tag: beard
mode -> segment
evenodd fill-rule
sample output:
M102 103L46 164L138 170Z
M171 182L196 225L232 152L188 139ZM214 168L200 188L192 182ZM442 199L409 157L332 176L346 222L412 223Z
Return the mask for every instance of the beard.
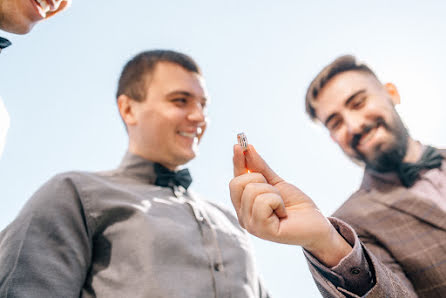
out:
M408 132L396 111L391 125L382 118L377 118L374 123L364 126L361 132L354 135L351 142L351 147L356 154L357 158L365 163L367 167L379 172L389 172L398 169L402 162L407 152L409 136ZM377 144L368 156L359 151L357 147L361 138L371 130L378 127L381 126L390 133L391 139L386 143Z

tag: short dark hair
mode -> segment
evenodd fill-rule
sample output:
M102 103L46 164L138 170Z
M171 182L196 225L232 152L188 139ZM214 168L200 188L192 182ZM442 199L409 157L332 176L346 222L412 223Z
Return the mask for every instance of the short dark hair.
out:
M147 87L150 81L150 76L159 62L168 62L176 64L191 72L201 74L201 70L197 64L192 58L185 54L170 50L148 50L150 51L145 51L138 54L129 61L124 67L119 78L118 89L116 94L116 98L123 94L124 94L137 101L144 101L146 95Z
M316 112L313 103L316 99L319 93L328 82L337 75L344 72L349 71L358 71L370 74L372 75L379 81L375 73L366 65L357 61L355 57L351 55L345 55L339 57L322 69L322 70L313 80L309 86L307 90L305 101L306 111L312 120L316 120Z

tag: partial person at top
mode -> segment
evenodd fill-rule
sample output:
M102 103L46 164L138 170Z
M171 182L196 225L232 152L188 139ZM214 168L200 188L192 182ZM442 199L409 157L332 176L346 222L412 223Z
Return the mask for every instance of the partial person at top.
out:
M445 150L438 150L412 138L394 107L400 103L400 96L395 85L391 83L383 84L368 66L359 62L352 56L342 56L331 63L320 72L309 86L306 97L306 109L311 118L322 123L328 130L331 137L351 159L364 165L364 176L360 188L330 217L325 217L311 198L276 174L250 145L245 155L239 145L234 146L234 179L230 182L231 197L241 224L251 233L266 240L302 246L312 274L323 297L446 297L446 175Z
M62 11L68 7L72 0L0 0L0 28L1 30L16 34L26 34L33 28L35 24L52 16Z
M72 0L0 0L0 30L16 34L26 34L32 29L35 24L52 16L66 9L70 4ZM2 155L8 129L10 125L10 119L6 108L0 96L0 157ZM0 53L5 48L11 45L10 41L0 36Z

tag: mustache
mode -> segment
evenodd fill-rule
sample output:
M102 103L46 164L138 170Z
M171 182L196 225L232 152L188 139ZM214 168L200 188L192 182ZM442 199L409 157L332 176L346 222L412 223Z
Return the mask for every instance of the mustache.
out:
M353 136L350 142L350 146L353 150L357 151L357 147L359 144L362 137L367 134L373 129L383 125L381 126L388 127L382 118L378 118L374 123L372 123L363 126L361 131L353 135Z

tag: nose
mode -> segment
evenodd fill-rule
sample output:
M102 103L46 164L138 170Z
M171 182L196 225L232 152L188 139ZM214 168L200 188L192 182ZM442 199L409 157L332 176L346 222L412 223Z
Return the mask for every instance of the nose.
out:
M359 133L362 131L364 124L361 116L357 113L348 113L350 114L344 116L344 122L346 126L348 133L352 135Z
M364 129L364 123L363 119L359 114L355 113L349 113L348 115L344 115L344 120L345 134L343 138L344 138L345 145L349 147L353 146L357 146L353 144L360 139L360 137Z
M194 122L199 123L199 126L201 126L205 125L206 119L205 107L203 107L201 103L197 102L196 104L192 105L187 116L188 120Z

